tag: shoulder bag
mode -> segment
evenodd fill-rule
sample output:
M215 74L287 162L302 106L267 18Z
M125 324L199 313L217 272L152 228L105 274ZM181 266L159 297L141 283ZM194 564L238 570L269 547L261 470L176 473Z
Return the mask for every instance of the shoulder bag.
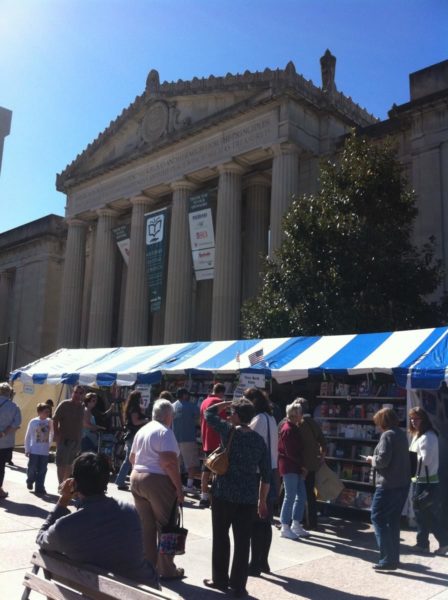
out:
M220 446L215 450L206 458L205 462L205 466L212 472L218 475L224 475L227 471L229 467L229 457L228 455L231 445L235 431L233 427L228 438L227 447Z
M418 511L426 510L428 508L433 504L434 500L430 490L426 489L418 494L414 492L412 499L413 508ZM418 480L422 465L422 458L418 462L418 467L416 476ZM428 468L429 467L425 466L426 476L426 483L430 484L428 472ZM418 488L416 483L415 490Z

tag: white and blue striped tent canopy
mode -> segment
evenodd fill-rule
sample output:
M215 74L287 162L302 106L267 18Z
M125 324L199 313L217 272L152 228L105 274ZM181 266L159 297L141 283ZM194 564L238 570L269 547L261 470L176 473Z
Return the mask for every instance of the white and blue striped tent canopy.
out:
M240 371L262 372L274 378L280 383L303 379L315 374L349 375L381 373L394 375L398 384L409 389L416 388L437 389L448 376L448 327L405 331L346 335L182 343L147 347L83 349L61 349L46 357L13 372L10 377L29 383L63 383L107 386L116 383L123 386L130 386L136 383L154 383L164 375L234 374ZM251 365L250 356L256 354L260 362Z

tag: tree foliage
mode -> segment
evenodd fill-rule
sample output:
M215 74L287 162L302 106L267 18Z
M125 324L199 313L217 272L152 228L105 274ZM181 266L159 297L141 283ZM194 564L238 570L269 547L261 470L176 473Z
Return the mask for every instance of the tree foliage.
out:
M321 191L317 194L293 199L290 209L284 219L284 241L273 260L267 260L260 292L257 298L246 303L241 311L245 337L267 337L397 330L439 325L441 321L442 306L427 299L439 286L442 276L441 264L434 257L434 238L419 249L412 244L411 233L417 213L414 193L408 189L393 144L389 142L378 145L352 134L347 139L337 162L328 162L321 167Z

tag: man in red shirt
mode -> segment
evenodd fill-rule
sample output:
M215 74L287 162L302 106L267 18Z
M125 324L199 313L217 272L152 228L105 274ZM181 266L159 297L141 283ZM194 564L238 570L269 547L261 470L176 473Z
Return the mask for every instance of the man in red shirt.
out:
M220 445L220 435L212 428L207 425L204 415L206 409L215 404L220 403L225 399L225 386L221 383L216 383L213 388L213 392L203 401L200 407L200 412L201 434L203 450L207 456ZM201 481L201 493L199 506L207 509L210 505L208 490L210 472L203 463ZM225 410L218 415L225 419Z

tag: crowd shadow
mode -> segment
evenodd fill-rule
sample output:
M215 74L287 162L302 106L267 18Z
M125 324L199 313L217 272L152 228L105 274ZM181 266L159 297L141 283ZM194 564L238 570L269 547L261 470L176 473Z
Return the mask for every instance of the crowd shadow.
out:
M26 502L16 502L7 498L2 501L1 506L4 510L7 513L23 517L38 517L44 519L48 516L49 510L41 507L30 504Z
M269 581L275 585L281 587L283 591L300 598L312 600L359 600L359 594L347 592L316 583L278 575L269 576ZM194 585L189 584L187 579L182 581L168 582L163 586L171 591L177 593L182 600L220 600L218 599L232 597L228 594ZM363 600L384 600L384 597L372 596L363 596ZM246 598L256 600L257 596L249 593Z

